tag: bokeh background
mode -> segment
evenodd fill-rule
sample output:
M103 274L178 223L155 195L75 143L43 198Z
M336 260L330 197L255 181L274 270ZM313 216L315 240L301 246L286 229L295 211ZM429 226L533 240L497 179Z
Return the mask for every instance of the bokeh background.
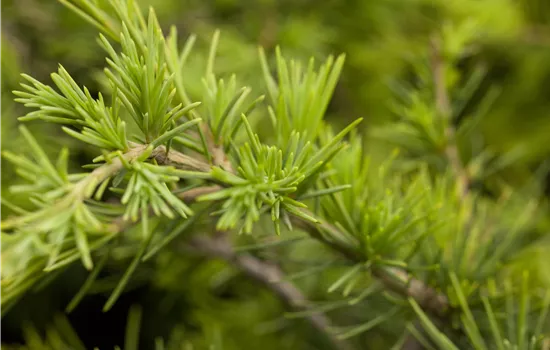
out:
M483 61L489 72L472 104L493 88L500 90L498 97L484 118L481 125L487 144L498 153L522 146L526 152L521 161L506 169L505 177L510 181L520 183L550 158L550 2L542 0L257 0L141 0L142 5L154 7L161 23L166 29L173 24L178 27L180 38L196 33L198 41L190 60L188 81L200 83L200 73L214 29L222 30L216 70L219 74L236 72L241 81L259 89L263 84L257 52L258 44L271 53L278 44L286 55L305 60L312 56L321 61L331 54L346 53L346 63L327 116L333 124L342 125L358 117L367 119L362 126L370 136L374 127L389 120L395 93L391 88L392 81L411 79L411 59L425 53L429 35L446 21L473 20L481 25L475 54L462 62L464 69ZM110 349L115 344L122 344L128 309L131 304L141 304L144 311L143 338L146 344L155 336L182 337L199 347L221 338L226 342L240 344L244 338L250 349L301 348L306 325L297 320L279 320L283 307L269 293L218 262L166 254L160 255L153 265L141 267L130 291L108 315L101 312L105 292L111 288L123 270L111 267L111 276L67 318L87 345ZM16 128L17 118L25 113L24 107L14 103L11 91L18 88L20 73L25 72L44 82L50 82L49 75L61 63L79 83L96 92L102 89L101 71L104 65L104 56L96 41L97 31L54 0L3 0L2 5L2 101L2 149L26 151ZM76 265L48 285L23 299L2 321L2 342L22 342L25 327L30 323L38 330L45 329L78 289L85 277L84 271ZM58 127L37 123L30 127L50 152L57 150L60 144L70 145L74 167L89 160L94 153L63 134ZM530 259L540 265L539 277L550 284L550 270L545 270L548 260L542 250L531 252ZM18 203L5 189L16 180L9 164L2 163L2 195ZM314 296L322 291L326 281L311 278L300 285ZM367 336L371 345L386 348L382 331ZM301 252L312 250L305 245ZM10 209L2 207L4 216Z

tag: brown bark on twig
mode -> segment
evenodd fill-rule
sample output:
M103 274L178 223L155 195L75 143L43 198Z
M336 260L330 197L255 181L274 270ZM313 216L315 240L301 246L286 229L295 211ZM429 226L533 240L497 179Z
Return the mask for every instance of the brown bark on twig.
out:
M248 276L264 285L280 298L289 308L300 311L303 310L311 309L312 305L308 302L300 290L291 283L285 279L284 274L278 266L261 260L248 254L236 253L225 235L214 239L203 236L192 238L189 243L185 248L189 253L200 253L209 257L222 259L236 267ZM349 349L349 346L343 341L334 336L330 331L331 323L329 319L321 312L307 316L306 318L312 326L322 334L324 334L334 347L336 349Z
M395 268L373 268L372 272L374 276L380 280L387 289L404 297L412 297L420 306L424 310L432 314L440 317L445 315L449 308L448 298L423 282L415 278L405 271L394 267ZM312 237L323 242L349 259L353 261L360 261L361 257L353 250L329 240L322 235L320 229L336 235L344 235L337 228L325 222L317 224L300 220L294 220L297 224L308 232ZM315 216L311 213L307 212L308 215Z
M178 194L178 197L187 203L190 203L196 200L200 196L216 192L222 189L222 187L217 185L214 185L210 186L198 187Z
M152 157L156 159L158 163L168 165L174 166L178 168L186 170L190 170L202 172L210 172L211 166L206 163L189 156L176 151L171 150L167 152L165 146L158 146L153 152Z

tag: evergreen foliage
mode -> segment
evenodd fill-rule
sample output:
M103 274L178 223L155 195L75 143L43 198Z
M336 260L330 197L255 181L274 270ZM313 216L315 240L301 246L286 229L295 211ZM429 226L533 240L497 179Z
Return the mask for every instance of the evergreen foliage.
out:
M194 34L182 43L176 27L164 30L152 6L146 15L134 0L59 0L62 4L101 33L97 41L106 59L98 94L80 83L61 64L50 83L24 74L15 100L29 109L18 126L25 152L13 147L1 152L19 178L2 199L2 316L82 265L87 279L72 294L65 311L70 314L93 293L106 295L101 311L109 312L136 286L148 281L173 299L153 304L159 310L188 296L193 316L172 316L159 333L140 327L143 307L130 308L123 345L125 349L242 348L410 348L416 344L427 349L546 349L550 346L549 325L550 292L533 267L525 267L523 257L547 239L548 208L543 188L544 165L517 182L507 179L505 170L529 156L530 148L524 144L502 152L487 145L481 121L495 105L497 89L481 88L488 69L482 63L463 70L461 63L475 58L478 39L516 28L492 27L491 17L468 17L465 9L487 15L486 10L469 1L448 5L453 19L431 31L409 60L414 78L394 80L390 120L365 130L359 117L339 129L325 118L341 73L345 70L344 55L306 61L287 58L281 49L258 48L256 56L262 83L227 71L219 52L224 32L214 32L207 50L196 47ZM59 315L43 333L29 325L24 328L25 342L28 349L86 348L65 317ZM61 129L67 136L67 145L52 156L46 141L25 127L41 121ZM221 289L254 300L233 304L214 294ZM86 164L72 164L71 152L86 149ZM264 286L260 292L236 281L241 275ZM279 298L288 310L283 316L272 296ZM291 328L294 321L307 327ZM256 324L274 317L274 322Z

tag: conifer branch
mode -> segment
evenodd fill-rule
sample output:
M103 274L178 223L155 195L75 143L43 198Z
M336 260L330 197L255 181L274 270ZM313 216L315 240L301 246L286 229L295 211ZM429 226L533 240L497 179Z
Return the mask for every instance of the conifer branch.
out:
M96 157L89 173L69 174L69 149L62 150L54 163L24 126L21 130L32 151L30 157L4 152L27 184L13 186L13 192L25 195L35 212L9 204L20 217L3 220L0 226L11 239L5 250L10 256L6 287L10 305L36 282L56 277L47 274L80 259L92 273L75 300L85 295L102 267L91 260L113 238L124 235L119 247L134 253L136 240L142 244L104 308L108 310L123 292L136 268L191 227L204 215L215 216L216 232L185 237L172 248L227 262L252 279L264 285L288 307L297 311L338 349L349 348L342 340L374 328L399 312L415 312L414 326L396 343L409 350L432 342L439 349L464 349L467 345L486 350L490 325L494 343L503 349L506 342L523 349L530 341L548 349L543 326L550 307L550 293L543 298L530 290L526 273L518 291L513 276L501 286L502 265L526 246L523 233L536 230L531 202L518 221L513 212L524 203L523 197L509 207L494 206L490 198L479 200L471 183L485 165L493 162L494 153L483 145L472 147L472 160L462 162L458 141L467 139L471 124L458 122L456 116L469 109L469 102L486 73L476 71L459 90L454 77L462 75L455 65L476 30L475 21L447 27L429 39L431 88L398 86L404 103L394 110L401 118L378 135L405 148L414 162L404 162L405 168L425 163L448 167L455 180L443 182L424 166L410 177L387 173L389 161L372 173L360 137L351 132L360 121L356 120L335 136L324 118L344 63L344 56L330 57L316 70L314 59L306 66L286 58L276 49L277 74L274 78L264 51L260 49L260 59L270 105L261 113L271 121L276 141L268 144L256 133L248 118L265 95L250 99L251 87L238 85L236 76L216 77L213 66L220 32L214 33L201 88L194 79L185 79L184 65L195 40L192 35L180 52L175 26L166 38L152 8L146 20L134 1L111 1L114 18L87 0L60 1L103 32L99 44L108 54L105 77L112 87L112 105L107 105L101 92L96 99L62 67L51 76L57 90L27 75L16 100L33 110L20 121L42 120L63 125L63 130L77 140L99 148L103 155ZM257 222L270 215L276 234L281 235L281 223L301 230L353 265L328 288L329 293L341 288L344 298L362 288L354 302L360 302L383 289L407 302L377 316L336 335L324 306L316 309L299 290L276 264L243 252L247 247L234 248L229 238L234 229L251 234ZM116 205L104 198L107 189L121 198ZM132 118L137 129L129 128L120 111ZM542 309L536 328L530 314ZM128 229L134 225L141 227L141 239ZM340 300L327 306L339 308L350 300ZM122 50L116 50L104 34L120 44ZM173 142L185 147L183 153L174 149ZM197 202L197 206L198 215L188 205ZM187 149L198 153L198 157L187 155ZM181 183L188 190L173 190ZM424 85L425 69L419 78ZM166 235L157 235L159 226ZM442 239L455 236L455 242ZM290 244L292 239L275 243ZM370 281L362 286L364 276Z
M282 300L286 306L297 311L307 310L312 307L301 291L290 282L286 280L284 274L280 268L249 255L236 252L228 241L225 232L218 232L216 239L203 236L196 236L190 239L187 244L183 245L183 250L193 253L199 253L209 257L222 259L240 269L248 276L264 285ZM331 324L330 319L320 312L306 317L312 326L318 331L325 335L333 345L335 349L344 350L350 349L346 342L336 337L330 332ZM200 196L222 190L220 186L215 185L195 188L181 193L177 196L189 204L193 203ZM111 232L122 233L131 226L132 222L120 216L111 224Z

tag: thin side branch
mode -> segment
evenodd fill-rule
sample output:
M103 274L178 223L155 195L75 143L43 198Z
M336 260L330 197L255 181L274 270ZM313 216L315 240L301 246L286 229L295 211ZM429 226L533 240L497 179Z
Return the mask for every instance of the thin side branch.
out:
M100 166L89 173L86 177L75 183L68 194L56 204L64 204L68 201L81 201L90 197L97 186L110 177L115 175L121 171L124 166L122 161L119 157L115 157L111 161ZM33 215L23 215L3 220L0 226L2 230L8 230L14 227L33 220ZM138 157L145 151L146 147L147 146L135 144L133 148L122 156L125 160L129 162Z
M423 282L415 278L404 270L393 267L391 268L380 268L374 267L372 271L373 275L380 280L387 289L404 297L412 297L423 309L434 315L440 316L444 316L449 309L449 303L448 298ZM329 246L334 250L339 252L347 258L353 261L360 261L361 257L351 248L335 241L328 240L320 231L330 232L336 236L345 236L336 227L326 222L321 222L317 224L300 220L294 221L314 238ZM305 211L309 215L315 217L315 214Z
M436 108L440 117L444 118L447 123L447 127L445 128L445 132L447 143L444 152L457 179L457 192L462 199L468 194L471 180L468 173L461 161L456 138L456 131L452 121L452 110L446 84L445 69L445 61L441 51L441 45L439 37L435 35L431 37L431 66L435 95Z

